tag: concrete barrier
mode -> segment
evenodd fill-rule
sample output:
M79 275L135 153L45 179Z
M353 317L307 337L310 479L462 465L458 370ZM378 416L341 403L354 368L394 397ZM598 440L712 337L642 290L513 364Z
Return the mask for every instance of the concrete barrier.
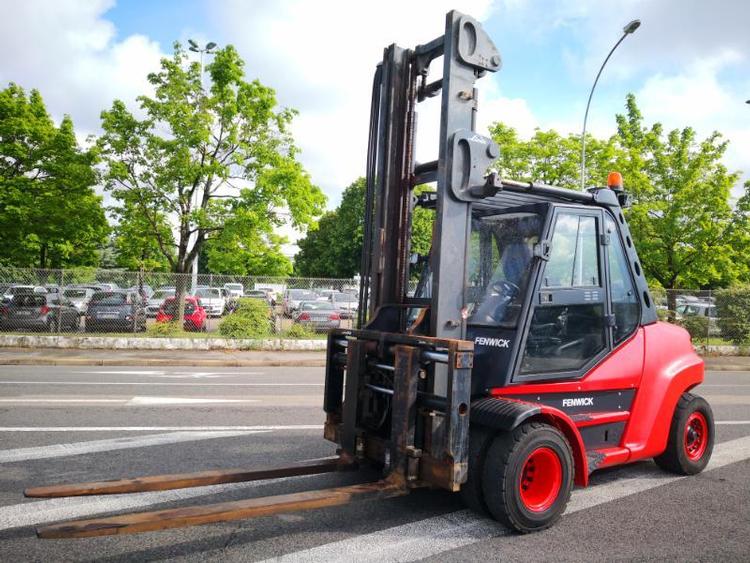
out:
M0 347L27 348L45 348L135 350L246 350L269 351L326 351L327 340L323 339L236 339L214 338L172 338L81 336L22 335L6 334L0 336Z

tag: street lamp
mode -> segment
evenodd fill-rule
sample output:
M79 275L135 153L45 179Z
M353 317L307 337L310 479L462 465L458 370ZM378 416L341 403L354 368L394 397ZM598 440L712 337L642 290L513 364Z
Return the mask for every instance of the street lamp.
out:
M204 48L200 48L197 42L191 39L188 39L189 49L190 51L200 53L200 66L201 86L203 89L203 54L213 54L213 50L218 46L215 42L210 42L206 44Z
M218 46L215 42L209 42L202 48L200 48L197 42L192 39L188 39L189 51L200 53L200 69L201 91L203 92L204 88L203 81L203 67L203 54L213 54L213 50ZM197 252L192 265L192 281L193 294L195 294L197 290L197 283L199 258ZM193 208L195 209L198 204L198 197L197 190L195 190L194 195ZM198 232L196 230L192 236L193 240L193 245L197 243Z
M597 74L589 95L586 107L583 125L582 138L581 165L581 190L585 189L585 138L588 113L594 91L603 70L608 61L613 53L626 37L635 32L641 25L641 21L636 19L628 23L623 29L623 34L610 51L604 60Z

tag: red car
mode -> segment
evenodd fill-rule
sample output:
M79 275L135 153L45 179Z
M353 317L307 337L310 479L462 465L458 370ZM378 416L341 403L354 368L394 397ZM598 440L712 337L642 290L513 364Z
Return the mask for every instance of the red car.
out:
M184 323L184 329L190 331L198 331L205 332L207 329L207 312L202 306L200 300L195 297L189 296L185 296ZM162 323L172 321L177 313L177 301L176 297L168 297L162 304L156 316L156 322Z

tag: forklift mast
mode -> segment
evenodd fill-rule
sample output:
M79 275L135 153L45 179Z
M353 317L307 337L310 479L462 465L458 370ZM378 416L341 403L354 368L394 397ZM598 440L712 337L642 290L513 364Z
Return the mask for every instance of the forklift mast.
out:
M469 205L488 193L483 187L486 169L498 155L497 145L490 139L475 132L478 93L474 83L488 72L495 72L501 68L500 54L477 20L453 10L447 14L444 35L411 50L392 45L385 49L382 63L378 65L374 78L367 162L367 188L358 326L364 326L366 319L375 319L380 308L397 306L385 325L377 322L378 329L401 333L406 330L409 305L429 309L429 329L424 332L436 338L465 338L466 324L462 316L465 264L460 258L466 255L470 221ZM419 203L434 206L436 216L429 265L432 281L429 299L408 297L411 220L414 208ZM438 159L419 164L414 161L418 103L439 95L441 99ZM435 182L438 189L425 201L414 196L414 187ZM442 77L431 80L430 70L442 63Z

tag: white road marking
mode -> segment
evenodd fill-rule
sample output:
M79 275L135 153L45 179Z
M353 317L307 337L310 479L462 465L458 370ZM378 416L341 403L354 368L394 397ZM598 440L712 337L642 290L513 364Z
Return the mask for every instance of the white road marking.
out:
M321 430L324 425L277 425L255 426L126 426L76 427L0 427L0 432L38 432L42 433L59 432L140 432L144 431L171 432L179 431L194 432L211 432L232 431L243 432L289 430Z
M200 440L233 437L265 432L264 431L224 431L206 432L186 431L134 437L122 437L118 438L34 447L0 450L0 463L8 463L31 460L45 459L111 451L115 450L137 448Z
M110 381L106 382L100 381L89 382L83 381L0 381L0 385L34 385L57 386L160 386L164 387L171 386L206 387L323 387L325 383L280 383L272 382L249 383L245 382L237 383L209 383L187 382L132 382Z
M74 371L71 373L82 374L94 374L117 375L136 375L159 376L163 376L167 374L177 375L210 376L235 375L263 375L263 372L218 372L214 371L208 372L197 372L181 370L168 372L163 370L108 370L104 371Z
M58 398L42 399L26 398L20 397L18 398L0 399L0 403L25 404L29 403L33 404L37 403L46 404L55 404L59 403L63 404L72 403L90 403L103 404L114 403L125 404L128 399L62 399Z
M0 507L0 531L9 529L77 518L89 517L100 514L131 509L145 508L153 505L211 495L239 489L246 489L293 479L305 479L312 476L302 476L254 482L216 485L202 487L143 493L84 497L58 498L24 503Z
M739 425L750 424L750 420L729 420L725 421L715 421L715 425Z
M506 535L510 532L497 522L481 517L468 510L463 510L414 522L288 554L268 561L283 562L352 562L415 561L450 550L492 538ZM683 479L686 477L670 475L651 465L647 469L639 471L640 477L620 479L583 489L575 489L565 514L573 513ZM716 445L707 471L750 458L750 435Z
M146 397L134 397L125 404L128 406L143 406L166 405L181 405L204 404L222 404L229 403L234 404L241 403L257 403L261 401L257 399L220 399L198 398L162 397Z
M165 371L161 370L117 370L113 371L76 371L72 373L81 374L102 374L125 375L162 375L166 373Z
M131 371L121 370L108 370L106 371L77 371L71 372L76 374L91 375L138 375L162 378L192 378L196 379L209 378L219 378L225 376L249 376L264 375L264 372L203 372L175 371L169 372L161 370L156 371L136 370Z
M0 403L23 404L116 404L123 406L147 406L170 405L226 404L259 403L260 399L220 399L198 398L162 397L139 397L116 399L86 399L82 398L76 399L48 398L29 398L19 397L15 398L0 399Z

